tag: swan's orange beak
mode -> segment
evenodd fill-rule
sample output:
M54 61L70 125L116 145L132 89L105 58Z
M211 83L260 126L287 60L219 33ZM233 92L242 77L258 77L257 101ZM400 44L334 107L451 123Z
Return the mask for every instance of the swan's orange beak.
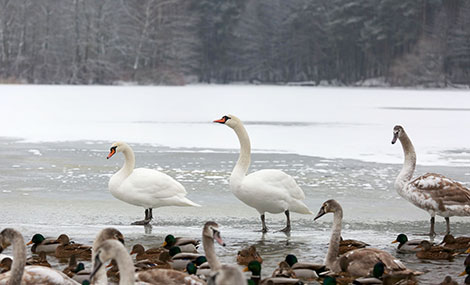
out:
M115 148L112 148L110 151L110 152L107 157L107 159L108 159L113 156L116 152Z
M212 122L216 123L220 123L224 124L226 121L226 117L222 117L222 118L218 120L215 120Z

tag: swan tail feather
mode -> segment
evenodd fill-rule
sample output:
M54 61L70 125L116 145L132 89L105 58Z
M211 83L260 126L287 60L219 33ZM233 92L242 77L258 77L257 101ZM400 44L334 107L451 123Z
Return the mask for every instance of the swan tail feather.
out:
M313 214L303 202L299 200L296 200L291 203L290 202L289 209L290 211L302 214Z
M187 206L200 207L202 206L192 201L185 197L181 197L181 206Z

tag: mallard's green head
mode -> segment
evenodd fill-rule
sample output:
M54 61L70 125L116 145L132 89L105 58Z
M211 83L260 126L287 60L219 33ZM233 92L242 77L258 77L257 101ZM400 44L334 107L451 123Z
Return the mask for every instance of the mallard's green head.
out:
M249 271L255 276L260 276L261 274L261 266L260 262L254 260L250 262L249 262L248 266L244 269L245 273L247 271Z
M170 234L165 237L165 240L163 244L163 247L172 247L176 242L176 238L172 235Z
M204 263L208 261L207 260L205 256L201 256L197 257L195 261L194 261L197 266L199 266Z
M292 254L288 254L285 259L285 260L289 265L290 266L292 267L294 264L298 262L297 258L296 256Z
M186 269L187 273L191 275L192 274L196 274L197 270L197 269L196 265L192 262L190 262L186 265Z
M43 235L38 233L34 235L31 240L27 245L34 244L32 243L37 244L41 244L45 239Z
M83 282L82 280L82 285L90 285L90 282L88 280L84 280Z
M75 273L77 273L85 269L85 267L83 263L81 262L77 264L77 267L72 271Z
M337 283L335 278L330 276L326 276L323 281L323 285L336 285Z
M247 282L248 285L256 285L255 281L254 281L250 279L248 279Z
M181 251L180 247L175 246L175 247L170 248L169 253L171 257L175 256L176 254L181 253Z
M375 264L373 268L373 272L372 272L374 277L380 279L383 275L385 271L385 264L383 262L379 262Z
M395 243L399 242L400 245L406 243L408 240L407 236L404 234L399 234L396 239L396 240L391 243Z

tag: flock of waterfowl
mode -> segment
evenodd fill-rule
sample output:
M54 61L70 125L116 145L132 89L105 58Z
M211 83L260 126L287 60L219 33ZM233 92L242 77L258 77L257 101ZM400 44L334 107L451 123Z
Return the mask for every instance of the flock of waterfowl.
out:
M40 234L35 234L27 245L33 244L31 248L34 258L27 259L27 249L22 234L9 227L0 232L0 251L12 244L13 256L0 255L0 284L108 284L108 281L123 284L297 284L312 282L328 284L417 284L416 276L424 273L408 269L398 258L385 251L369 247L366 243L354 240L343 240L341 236L343 209L335 199L324 201L314 221L329 213L333 214L332 232L324 264L299 262L295 255L287 255L270 277L262 279L261 270L262 258L253 246L239 250L236 265L221 264L215 252L214 241L225 247L217 222L208 222L203 226L201 235L204 254L198 247L200 243L196 240L168 235L161 247L146 249L141 244L134 244L130 253L124 248L124 236L115 228L106 228L98 234L92 246L77 244L64 234L55 239L47 239ZM412 179L416 164L416 152L403 126L394 126L392 144L399 140L404 150L405 162L394 184L396 191L405 199L429 213L431 217L430 240L409 240L405 234L399 234L394 242L398 243L397 252L415 254L418 259L436 259L450 260L470 249L470 237L453 237L450 233L450 216L470 216L470 191L459 183L439 174L431 173ZM240 143L240 155L230 177L230 189L237 198L260 213L263 234L268 231L265 221L265 213L285 213L287 225L279 231L287 233L291 231L290 212L313 214L304 203L305 194L292 177L280 170L266 169L247 174L251 160L251 147L248 134L240 119L230 114L214 122L227 125L235 131ZM113 196L127 203L145 208L145 218L132 224L137 225L148 225L153 218L152 209L165 206L200 206L185 197L187 193L183 185L171 177L159 171L145 168L135 168L135 156L130 146L122 141L111 145L108 159L120 152L126 157L123 167L110 178L108 187ZM447 225L446 235L439 245L432 243L435 236L434 224L436 215L444 217ZM47 263L47 255L54 256L60 262L69 262L62 272ZM470 273L470 258L466 257L464 274ZM448 275L441 284L457 284ZM239 265L244 265L251 275L243 273ZM91 262L91 271L86 271L84 263ZM470 284L470 277L466 277L465 284Z

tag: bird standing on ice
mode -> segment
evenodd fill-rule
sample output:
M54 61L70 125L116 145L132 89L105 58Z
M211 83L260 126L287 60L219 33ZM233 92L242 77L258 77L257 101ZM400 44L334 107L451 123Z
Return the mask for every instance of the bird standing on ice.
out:
M147 225L152 219L152 209L165 206L201 206L184 197L187 193L183 185L164 173L152 169L142 168L134 169L135 165L135 158L134 153L130 146L123 142L115 142L111 147L107 160L117 153L122 152L125 158L124 166L110 178L108 186L110 191L113 196L123 201L133 205L144 207L145 211L145 219L131 224L135 225Z
M433 173L427 173L412 180L412 178L416 165L416 154L412 143L407 134L402 126L396 125L393 130L393 134L392 145L399 139L402 145L405 157L403 168L396 179L394 186L398 194L416 206L428 212L431 216L430 223L431 223L429 236L435 237L436 234L434 230L435 214L444 217L446 222L446 234L450 234L450 224L449 217L454 216L470 216L470 190L459 183L442 175Z
M240 156L232 172L230 179L230 188L233 194L240 200L249 206L254 208L261 214L262 228L262 232L267 233L268 229L265 223L265 212L274 213L285 213L287 220L287 226L280 231L286 232L290 232L291 228L290 221L290 211L305 214L313 214L303 202L305 196L302 190L291 176L280 170L272 169L267 169L254 172L246 176L251 160L251 147L249 137L240 119L232 115L227 115L213 122L224 124L233 129L239 138L240 146Z

